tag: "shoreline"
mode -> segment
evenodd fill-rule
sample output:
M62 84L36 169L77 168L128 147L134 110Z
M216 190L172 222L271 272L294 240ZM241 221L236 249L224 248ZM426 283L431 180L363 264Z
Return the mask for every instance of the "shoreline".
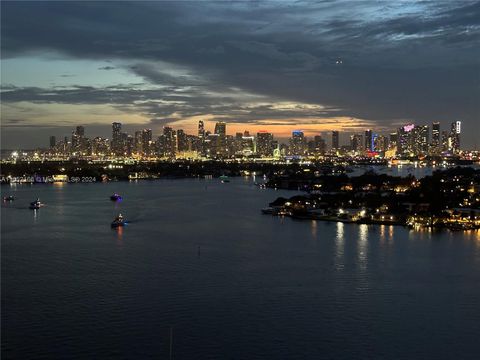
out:
M339 222L348 224L365 225L373 225L377 226L381 225L392 226L399 226L411 229L412 230L422 229L437 230L441 231L446 229L452 231L480 231L480 226L463 227L459 224L453 224L450 226L445 224L433 225L419 225L413 226L409 225L405 222L399 221L390 221L380 220L378 221L370 219L352 220L346 219L342 219L337 217L331 216L301 215L287 215L289 214L276 215L272 214L272 216L283 216L292 218L293 220L297 220L302 221L302 220L330 222Z

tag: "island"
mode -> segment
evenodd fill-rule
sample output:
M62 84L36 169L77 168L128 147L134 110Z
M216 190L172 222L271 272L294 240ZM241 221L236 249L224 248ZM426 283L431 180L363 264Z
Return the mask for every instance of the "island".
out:
M303 190L304 194L293 196L289 198L279 197L266 208L262 209L262 213L277 216L287 216L298 219L366 224L402 225L417 229L422 228L447 228L453 230L471 230L480 229L480 170L458 167L442 171L436 171L431 175L418 180L412 176L404 177L395 177L370 171L360 176L352 177L342 174L337 176L304 174L302 173L275 176L266 183L265 187Z

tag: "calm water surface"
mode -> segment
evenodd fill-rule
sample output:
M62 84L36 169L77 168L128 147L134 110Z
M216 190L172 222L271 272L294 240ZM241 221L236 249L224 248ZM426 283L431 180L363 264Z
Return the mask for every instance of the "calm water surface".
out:
M480 233L414 232L402 227L357 225L294 220L261 215L259 209L278 196L293 196L294 192L263 190L253 187L251 179L238 178L227 184L212 180L171 180L131 183L2 186L2 195L12 193L19 199L10 204L1 204L2 308L2 358L10 359L168 359L171 328L173 332L173 359L477 359L480 353ZM123 229L113 230L108 225L120 210L132 223ZM38 211L29 210L27 205L37 197L48 205ZM115 204L108 199L113 192L122 193L124 200Z

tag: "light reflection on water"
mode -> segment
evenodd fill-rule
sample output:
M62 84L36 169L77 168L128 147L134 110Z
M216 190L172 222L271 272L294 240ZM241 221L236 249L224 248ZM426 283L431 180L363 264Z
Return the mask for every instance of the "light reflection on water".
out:
M367 269L368 263L368 240L369 228L367 224L359 224L358 227L358 244L357 253L358 263L361 270L364 271Z
M317 234L317 222L316 220L312 220L311 223L311 233L313 238L316 238Z
M123 246L123 234L124 230L122 226L120 226L115 229L117 241L117 246L121 249Z
M345 241L344 236L344 230L345 224L341 222L337 222L336 225L335 249L335 265L336 269L342 270L344 267L344 247Z
M378 226L380 227L380 239L382 243L385 241L385 225L381 224L383 225Z

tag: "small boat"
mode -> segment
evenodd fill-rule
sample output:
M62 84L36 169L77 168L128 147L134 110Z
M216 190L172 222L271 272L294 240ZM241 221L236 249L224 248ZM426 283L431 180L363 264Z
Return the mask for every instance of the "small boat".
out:
M116 193L114 193L114 194L110 196L110 199L113 201L117 201L122 200L122 196Z
M13 195L11 195L3 197L3 200L6 201L13 201L15 199Z
M44 204L40 202L40 200L39 199L35 200L36 201L31 202L29 207L30 209L35 210L39 209L39 208L44 206Z
M219 179L220 179L222 183L229 183L230 181L228 178L228 176L224 175L220 176Z
M128 223L126 219L125 220L121 214L119 214L114 220L111 224L111 227L114 228L122 227L126 225Z

